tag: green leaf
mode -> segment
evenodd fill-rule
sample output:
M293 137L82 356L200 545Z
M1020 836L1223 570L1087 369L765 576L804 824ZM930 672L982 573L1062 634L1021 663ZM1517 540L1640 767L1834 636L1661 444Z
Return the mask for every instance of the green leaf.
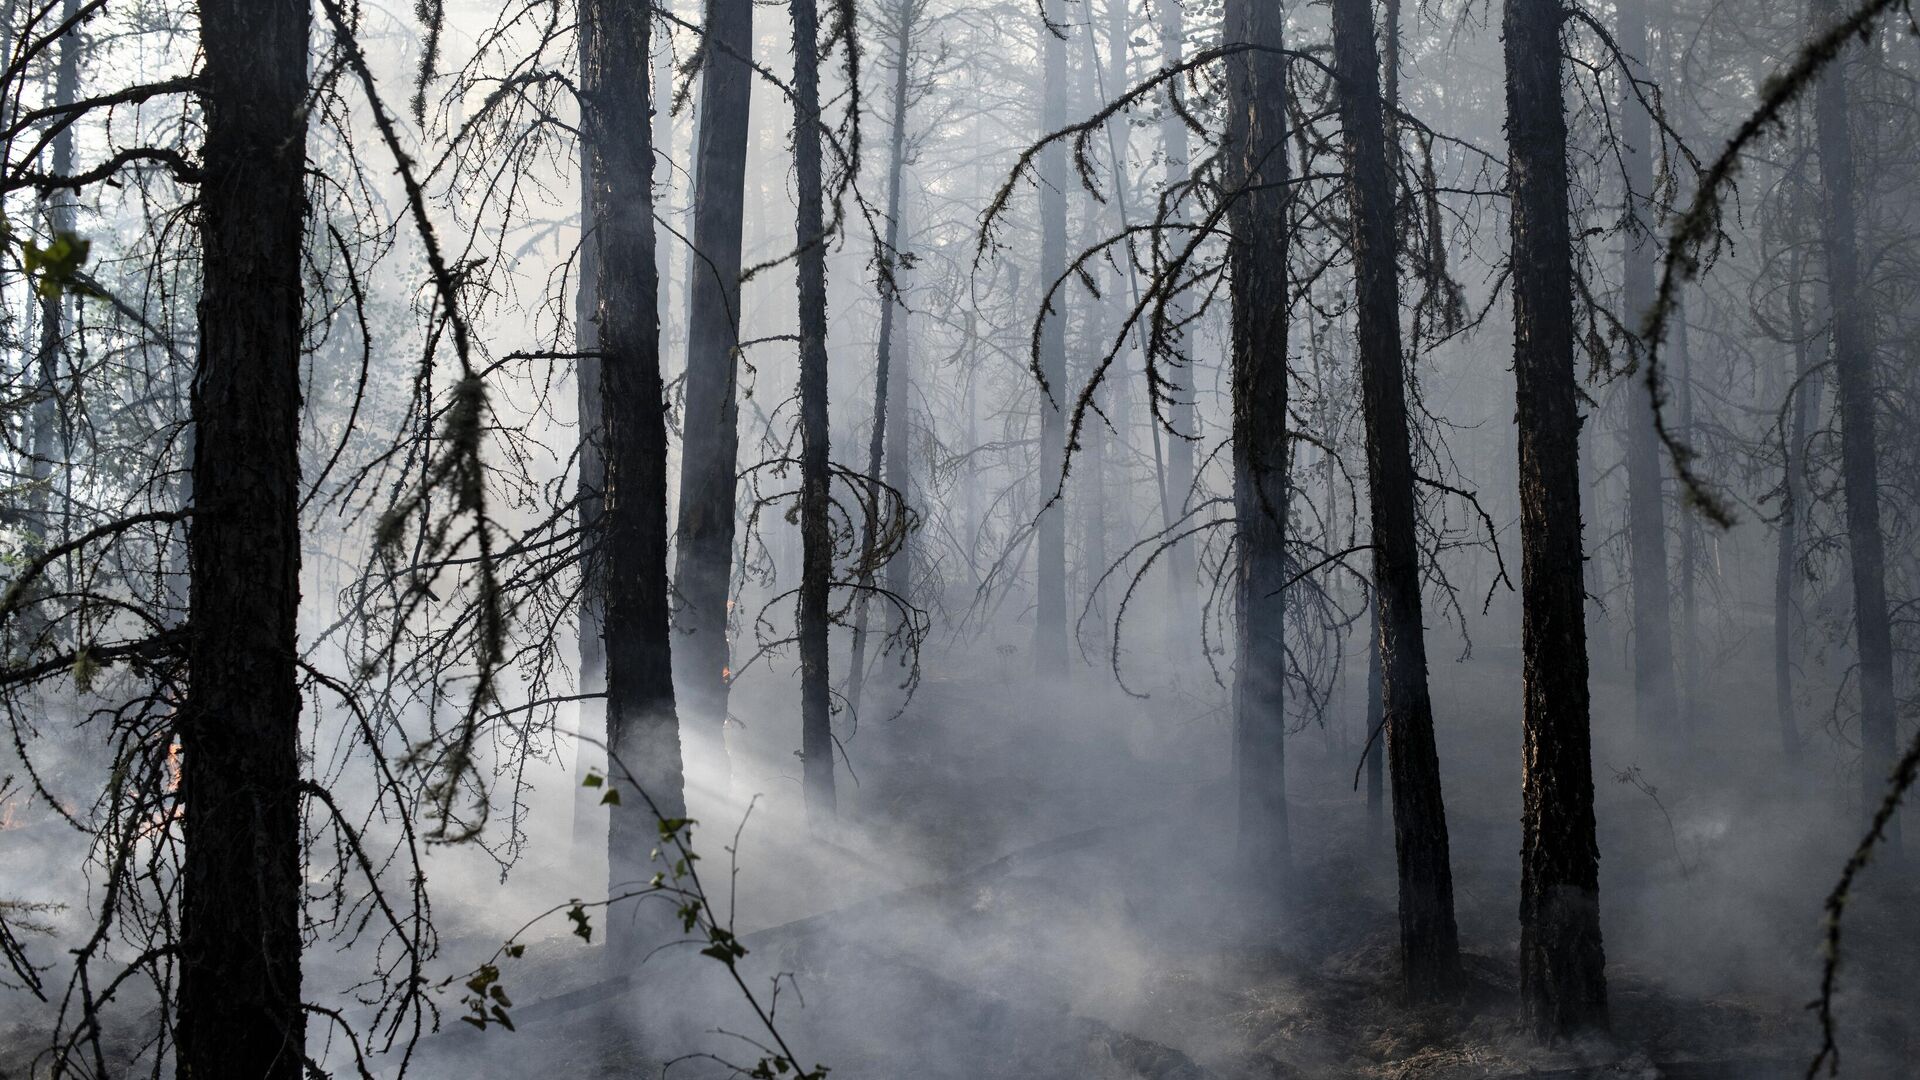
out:
M621 801L618 789L614 788L608 788L599 802L603 805L620 805Z
M604 785L604 777L597 773L590 773L582 779L582 786L589 788L598 788Z
M568 917L574 924L573 935L581 937L584 941L591 942L591 928L587 914L583 905L577 903L566 912Z

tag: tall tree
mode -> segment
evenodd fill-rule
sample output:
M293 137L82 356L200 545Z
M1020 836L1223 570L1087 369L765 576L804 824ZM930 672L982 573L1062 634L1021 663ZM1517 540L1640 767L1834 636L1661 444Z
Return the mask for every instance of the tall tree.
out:
M889 106L890 128L886 178L886 212L879 254L881 316L875 356L874 414L869 439L867 473L869 478L863 525L860 575L846 697L857 717L865 676L870 595L881 550L882 469L888 473L885 483L904 496L906 438L903 411L896 411L896 396L904 402L905 377L893 370L896 340L905 336L898 323L904 314L897 277L905 268L897 258L901 236L902 179L907 152L906 123L912 86L912 55L915 34L926 0L903 0L878 6L876 14L887 32L892 79Z
M35 363L36 389L30 416L30 444L29 484L26 501L31 549L41 548L55 531L50 511L57 464L65 461L68 451L59 396L59 366L66 339L69 298L63 290L49 290L39 297L40 336ZM52 103L57 109L71 105L78 96L81 44L78 26L60 37L57 52ZM55 238L76 235L75 192L63 189L49 191L42 197L48 234ZM60 126L51 143L51 174L67 177L73 173L74 133L72 124ZM61 14L62 23L72 23L79 12L79 0L65 0Z
M697 134L686 376L678 519L674 660L676 689L687 724L690 774L726 785L727 769L724 741L731 660L728 637L732 549L735 537L738 436L737 380L743 223L752 72L748 64L753 45L751 0L708 0Z
M684 816L682 759L671 673L667 519L667 439L660 360L653 205L650 83L646 65L633 60L649 55L651 8L641 0L584 0L581 15L581 88L583 131L592 159L590 178L600 369L601 432L606 484L597 544L604 569L603 620L606 666L606 710L610 781L629 793L611 806L608 839L609 895L618 896L644 887L652 874L650 853L659 840L654 808L664 817ZM627 910L617 907L609 915L614 962L629 963L655 943ZM636 785L652 801L633 797Z
M1401 346L1395 196L1379 82L1373 18L1369 0L1332 0L1333 62L1348 184L1357 296L1357 341L1367 448L1373 579L1384 730L1391 764L1403 978L1415 997L1452 994L1460 980L1459 947L1454 915L1447 825L1436 746L1424 642L1415 488Z
M1231 315L1232 447L1236 541L1237 654L1233 692L1234 757L1239 818L1237 843L1250 880L1263 887L1279 885L1290 862L1285 766L1285 618L1287 481L1287 383L1289 211L1283 11L1271 0L1229 0L1224 10L1224 44L1240 50L1227 57L1226 192L1230 202L1228 256Z
M1650 391L1643 379L1632 379L1622 389L1625 425L1629 566L1631 587L1636 731L1644 740L1679 723L1674 664L1661 452ZM1649 57L1647 0L1621 0L1615 37L1627 58L1619 75L1621 152L1625 177L1625 234L1621 323L1636 328L1654 301L1653 224L1645 208L1653 195L1651 120L1631 65ZM1636 337L1629 344L1636 357L1643 347Z
M798 641L801 665L803 790L809 818L819 826L835 815L834 739L831 726L829 671L829 604L833 551L830 484L827 351L826 242L819 78L819 26L816 0L792 0L794 74L792 98L794 105L793 141L798 207L797 217L800 375L802 572L798 601Z
M1195 472L1194 440L1198 437L1194 404L1194 384L1197 370L1192 353L1192 340L1186 324L1187 309L1177 296L1168 299L1166 316L1172 332L1167 347L1181 361L1169 378L1167 421L1172 430L1167 443L1163 526L1173 527L1192 489ZM1171 612L1166 625L1177 649L1183 646L1193 632L1195 558L1193 541L1182 538L1168 550L1169 597ZM1169 102L1162 115L1160 132L1166 170L1164 185L1169 192L1183 189L1190 181L1190 153L1188 125L1174 104L1182 81L1174 78L1164 85ZM1158 6L1163 68L1176 70L1183 62L1186 27L1181 0L1165 0ZM1183 219L1177 216L1172 224L1179 225Z
M1877 809L1893 764L1895 725L1891 631L1886 594L1884 541L1881 531L1876 433L1876 394L1870 305L1863 294L1858 247L1858 202L1844 55L1819 74L1814 97L1815 144L1821 171L1820 239L1826 263L1830 310L1832 356L1841 434L1842 479L1853 592L1861 709L1862 791L1866 813ZM1839 18L1835 0L1811 0L1810 17L1817 32L1823 32ZM1900 836L1897 816L1889 826L1888 842L1897 849Z
M301 909L304 886L299 762L301 697L296 678L301 549L299 432L310 10L308 0L200 0L201 99L205 113L200 219L202 283L198 309L199 345L192 393L194 514L189 540L188 692L180 716L185 847L179 939L178 1073L194 1080L297 1080L305 1073L304 1014L301 998Z
M1066 587L1064 488L1058 501L1050 495L1062 481L1066 455L1066 288L1055 294L1039 328L1040 373L1046 385L1038 403L1040 417L1038 489L1042 503L1037 524L1035 664L1041 676L1059 676L1067 662ZM1043 291L1060 281L1066 271L1066 189L1070 183L1064 142L1054 139L1041 151L1039 163L1040 286ZM1065 49L1067 28L1061 0L1043 0L1040 29L1042 60L1041 136L1045 136L1065 128L1068 93Z
M1523 753L1523 824L1520 967L1523 1016L1536 1035L1554 1037L1607 1024L1606 987L1598 902L1598 850L1594 817L1581 544L1577 390L1575 378L1566 119L1563 100L1562 5L1546 0L1503 0L1510 210L1522 551Z

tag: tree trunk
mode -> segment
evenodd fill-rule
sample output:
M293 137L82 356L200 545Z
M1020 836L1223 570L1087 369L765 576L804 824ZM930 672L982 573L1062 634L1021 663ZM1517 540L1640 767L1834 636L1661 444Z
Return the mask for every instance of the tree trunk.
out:
M1636 734L1644 740L1672 731L1678 719L1671 622L1661 453L1650 394L1643 379L1632 379L1623 389L1628 497L1628 541L1631 582ZM1637 327L1653 302L1656 253L1650 247L1653 237L1643 204L1653 195L1651 120L1624 73L1620 76L1620 127L1627 188L1625 195L1629 227L1625 243L1621 321L1628 327ZM1648 46L1646 0L1622 0L1618 8L1617 40L1627 57L1644 67ZM1637 360L1644 348L1636 338L1631 348Z
M581 11L583 131L593 156L591 204L599 217L592 229L596 250L601 416L606 482L600 537L605 571L604 614L610 783L624 796L610 807L608 846L610 896L644 889L654 870L650 853L658 841L658 824L636 787L667 817L684 816L682 760L671 674L666 504L667 441L659 349L656 254L653 221L650 87L647 67L633 58L649 56L651 9L636 0L588 0ZM628 903L608 909L608 940L615 963L632 963L656 944L657 922L638 920L640 905Z
M47 546L48 538L59 533L51 511L56 472L63 472L69 450L59 395L59 363L65 343L68 298L64 291L40 296L39 344L35 361L36 395L30 412L29 483L25 501L28 512L26 553L36 554ZM67 106L77 99L81 46L77 27L61 37L58 48L53 93L53 105ZM46 192L43 202L49 237L75 233L75 192L58 190ZM51 142L51 174L65 177L73 173L73 126L62 127ZM79 11L79 0L65 0L61 14L62 24L72 20Z
M1523 722L1523 826L1520 959L1522 1007L1526 1023L1540 1037L1552 1038L1607 1024L1604 954L1600 933L1584 614L1581 581L1581 539L1567 158L1567 129L1562 96L1561 5L1543 0L1504 0L1511 218L1522 556L1524 705Z
M1357 342L1366 429L1373 565L1385 734L1392 772L1403 977L1412 996L1430 998L1454 993L1460 981L1459 947L1454 915L1448 836L1424 646L1416 503L1401 348L1395 201L1377 73L1378 62L1369 0L1332 0L1332 21L1335 71L1351 209L1357 298Z
M1041 503L1037 525L1035 662L1039 676L1060 678L1066 667L1065 498L1049 501L1064 478L1067 394L1065 344L1067 287L1054 295L1051 310L1043 313L1040 340L1040 371L1047 385L1037 405L1040 413L1038 494ZM1040 154L1039 205L1041 236L1039 287L1044 294L1066 271L1066 187L1073 182L1068 172L1065 145L1056 139ZM1065 127L1068 90L1064 39L1066 17L1061 0L1042 0L1045 21L1040 28L1043 59L1041 122L1043 136Z
M1794 344L1792 378L1795 393L1783 462L1783 505L1778 529L1775 574L1774 637L1777 718L1780 731L1782 750L1789 760L1797 760L1803 748L1794 703L1793 676L1798 598L1798 571L1800 524L1809 502L1805 453L1819 411L1824 381L1812 369L1812 355L1799 288L1803 266L1797 255L1790 261L1790 278L1794 283L1787 294Z
M1236 591L1239 617L1234 692L1234 763L1239 814L1238 845L1244 868L1258 888L1277 888L1290 864L1284 749L1286 656L1284 639L1288 446L1286 441L1289 205L1286 147L1286 65L1280 54L1284 15L1272 0L1229 0L1224 13L1224 43L1252 47L1228 57L1226 139L1229 228L1234 501L1237 524Z
M604 629L605 549L601 532L606 478L600 386L596 245L592 224L599 217L593 205L593 154L583 137L581 144L581 239L577 262L575 329L579 446L578 517L582 539L581 584L579 627L579 693L606 694ZM578 702L571 861L583 877L600 862L605 844L606 812L600 807L601 790L586 785L586 777L605 770L606 711L604 697Z
M689 774L725 792L731 780L725 738L730 668L729 603L735 530L738 444L737 371L743 224L752 73L746 62L753 52L752 0L706 0L707 52L701 74L692 237L694 256L689 282L687 361L678 517L674 659L676 689L686 718Z
M301 1002L301 921L303 886L299 762L301 698L296 679L301 546L299 436L309 8L305 0L201 0L205 129L202 155L200 344L193 392L195 511L190 537L189 688L181 716L185 849L179 951L178 1074L195 1080L297 1080L303 1075L305 1022Z
M1895 712L1892 677L1892 646L1884 576L1884 541L1881 533L1875 431L1876 390L1869 322L1873 314L1862 292L1858 253L1858 212L1844 55L1819 76L1814 105L1816 145L1822 178L1821 239L1827 266L1837 404L1841 431L1843 486L1855 611L1861 709L1862 791L1865 812L1871 814L1879 805L1893 764ZM1833 0L1812 0L1811 22L1823 31L1837 16ZM1898 817L1888 825L1888 843L1897 853L1901 841Z
M802 572L798 603L798 637L802 684L802 735L803 787L808 816L819 826L835 815L834 746L829 693L829 599L832 569L830 506L826 268L820 125L818 19L816 0L793 0L794 104L793 138L798 209L797 225L800 362Z
M896 449L893 444L899 433L888 428L895 390L890 381L897 314L901 313L896 279L906 268L895 259L900 238L901 187L906 145L905 126L911 77L911 53L918 0L906 0L886 10L886 16L895 19L892 62L894 75L890 103L891 134L889 142L884 239L879 258L890 261L890 271L881 281L881 317L876 347L874 417L870 434L867 473L869 480L863 527L862 554L848 677L847 701L856 720L861 702L867 662L869 595L874 585L880 523L879 512L884 496L880 472L886 467L890 480L895 465L904 467L904 438ZM904 497L903 486L894 488Z
M1164 524L1175 525L1189 500L1195 476L1194 441L1197 437L1194 390L1196 367L1192 353L1192 338L1185 324L1188 309L1177 295L1166 303L1166 318L1173 328L1167 345L1181 363L1169 370L1167 422L1171 428L1166 451L1166 491L1163 496L1170 506ZM1170 644L1178 655L1191 655L1195 625L1195 547L1189 538L1176 542L1167 552L1170 612L1167 621ZM1161 138L1166 159L1165 189L1169 191L1186 187L1190 179L1189 133L1185 122L1169 103L1162 114ZM1177 0L1160 3L1160 27L1164 66L1170 70L1183 63L1185 30L1182 4ZM1179 93L1181 80L1168 80L1165 90L1170 99ZM1174 231L1169 244L1178 245L1185 243L1179 231ZM1174 226L1184 223L1184 215L1169 215Z

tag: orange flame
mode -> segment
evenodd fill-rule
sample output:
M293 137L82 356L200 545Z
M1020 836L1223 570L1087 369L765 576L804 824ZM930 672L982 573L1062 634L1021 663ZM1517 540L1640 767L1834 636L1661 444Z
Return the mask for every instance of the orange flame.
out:
M727 666L722 668L722 677L723 681L730 681L732 674L730 666Z
M178 790L182 779L181 756L182 745L177 741L170 744L167 753L166 764L169 776L165 789L169 794Z

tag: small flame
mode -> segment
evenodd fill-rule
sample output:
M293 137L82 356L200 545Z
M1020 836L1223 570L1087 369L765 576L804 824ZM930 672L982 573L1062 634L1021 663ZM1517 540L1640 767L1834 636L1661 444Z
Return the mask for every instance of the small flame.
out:
M726 609L730 614L735 608L735 602L733 599L729 599L726 604Z
M169 793L177 792L182 778L181 757L182 745L176 741L169 745L167 753L166 765L168 772L168 779L165 790Z
M730 681L732 674L730 666L723 666L722 673L722 677L723 681Z

